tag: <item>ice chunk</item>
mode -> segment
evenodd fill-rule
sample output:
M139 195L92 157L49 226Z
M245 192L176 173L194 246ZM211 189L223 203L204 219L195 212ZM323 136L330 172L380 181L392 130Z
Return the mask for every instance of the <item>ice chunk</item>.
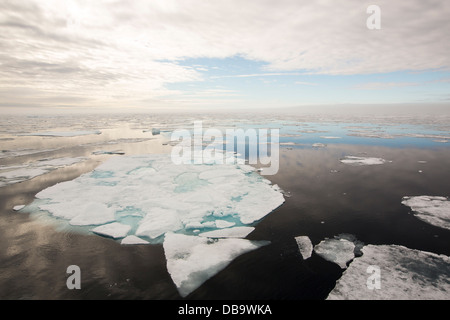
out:
M136 244L148 244L149 242L134 235L130 235L128 236L127 236L121 240L121 244L131 245Z
M299 237L295 237L296 242L298 246L300 252L304 260L310 258L313 250L313 246L308 236L297 236Z
M314 252L326 260L333 262L339 265L343 269L347 268L347 262L351 261L355 257L354 253L355 245L354 243L345 239L325 239L318 244L314 248Z
M363 255L355 259L337 282L335 287L329 294L327 299L332 300L342 299L355 300L448 300L450 289L450 257L433 253L421 251L397 245L367 245L362 248ZM375 286L376 280L380 284L379 290ZM377 280L376 270L380 271Z
M17 205L13 207L14 212L15 211L18 211L24 208L26 206L24 205Z
M340 139L343 137L335 136L322 136L319 138L328 139Z
M315 143L311 145L314 147L326 147L326 145L322 143Z
M167 209L159 208L152 208L140 222L139 226L136 232L136 235L141 236L146 236L153 239L158 237L162 235L168 231L176 231L182 228L183 226L180 220L176 211Z
M233 222L231 222L224 220L217 219L216 221L215 219L215 223L216 227L221 229L222 228L227 228L235 225L235 223Z
M207 280L225 268L235 258L245 253L256 249L268 243L264 241L253 241L242 239L218 239L214 240L204 237L181 235L183 234L166 233L163 247L167 262L167 269L181 296L185 297L200 286Z
M450 202L448 198L441 196L405 196L402 200L402 204L410 207L416 217L430 224L446 229L450 229Z
M91 230L95 233L105 236L111 237L115 239L119 238L123 238L127 235L131 228L131 226L123 224L117 222L113 222L108 224L102 225Z
M252 227L249 227L244 226L240 227L237 227L222 229L206 232L200 233L199 235L204 237L217 238L244 238L256 228Z
M383 164L388 161L384 160L386 159L371 157L364 157L350 156L346 156L345 158L340 160L341 162L345 164L356 165L378 165Z

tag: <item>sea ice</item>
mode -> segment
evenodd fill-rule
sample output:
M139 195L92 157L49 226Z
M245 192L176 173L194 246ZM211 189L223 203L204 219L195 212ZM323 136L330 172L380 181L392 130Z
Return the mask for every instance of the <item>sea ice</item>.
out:
M112 157L92 171L70 181L59 183L36 194L36 206L56 217L66 219L72 225L100 225L113 222L128 224L131 228L129 235L135 235L153 243L161 242L164 234L168 232L191 234L193 229L198 229L200 233L224 229L223 234L239 230L255 223L274 210L285 201L280 188L261 176L251 166L238 164L204 164L200 165L186 164L175 165L168 154L150 155L118 156ZM228 228L236 224L240 229Z
M355 257L354 252L355 248L355 244L349 240L343 239L325 239L318 244L314 248L314 252L326 260L333 262L339 265L343 269L347 268L347 262L351 261Z
M214 238L244 238L256 228L252 227L249 227L243 226L241 227L235 227L222 229L211 231L200 233L199 236Z
M410 207L416 217L430 224L446 229L450 229L450 201L448 198L440 196L406 196L402 198L402 204Z
M310 258L313 250L313 246L308 236L297 236L299 237L295 237L296 242L298 246L300 252L304 260Z
M56 169L71 165L82 161L87 159L82 157L63 157L65 158L45 159L38 161L31 162L26 164L13 166L4 166L0 167L0 187L7 185L29 180L33 178L50 172Z
M127 236L121 240L121 244L129 245L140 244L148 244L149 242L136 236L132 235L128 236Z
M397 245L367 245L362 248L363 256L354 259L337 282L335 287L326 298L332 300L344 299L351 300L448 300L450 289L450 257L429 252L420 251ZM379 274L373 273L374 267L378 268ZM379 281L379 290L375 286L375 281Z
M342 163L352 165L376 165L383 164L387 161L385 159L372 157L364 157L350 156L346 156L345 158L340 160Z
M181 296L185 297L200 286L207 280L225 268L235 258L245 253L259 248L269 243L265 241L253 241L242 239L210 239L205 237L191 236L180 234L170 233L166 233L163 246L167 262L167 269Z
M18 211L24 208L26 206L24 205L17 205L13 207L14 212L15 211Z
M108 224L102 225L91 230L95 233L105 236L111 237L115 239L119 238L123 238L127 235L131 228L131 226L123 224L117 222L113 222Z

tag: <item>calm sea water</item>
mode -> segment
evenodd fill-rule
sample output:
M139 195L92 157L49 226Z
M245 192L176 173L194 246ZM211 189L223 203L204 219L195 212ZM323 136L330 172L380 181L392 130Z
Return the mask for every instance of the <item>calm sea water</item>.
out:
M195 299L325 299L343 273L340 267L314 254L307 260L302 259L294 238L306 234L314 244L342 233L350 233L366 244L395 244L450 256L450 234L448 230L430 225L414 217L400 201L404 195L450 195L450 132L447 120L442 118L407 119L379 118L339 118L276 116L195 115L181 116L157 115L93 116L3 117L0 126L0 173L13 170L14 166L33 166L43 160L67 157L85 157L84 161L68 166L62 166L30 179L23 178L18 182L3 179L4 185L0 187L0 299L181 299L167 269L162 245L126 246L107 238L59 229L52 224L37 220L29 213L13 211L13 206L32 202L36 193L56 183L73 179L91 170L111 156L104 151L136 154L170 152L170 147L165 139L166 133L177 128L191 128L194 120L203 120L204 126L224 128L280 128L280 168L277 174L267 177L282 188L286 195L286 202L258 223L248 239L270 241L270 245L240 256L186 298ZM338 160L347 155L379 157L390 161L382 165L366 166L348 166ZM74 263L81 268L82 290L68 290L66 286L66 267ZM55 136L29 135L48 132L91 131L95 134L71 136ZM161 128L161 134L152 136L151 128ZM324 144L319 147L312 147L317 143Z

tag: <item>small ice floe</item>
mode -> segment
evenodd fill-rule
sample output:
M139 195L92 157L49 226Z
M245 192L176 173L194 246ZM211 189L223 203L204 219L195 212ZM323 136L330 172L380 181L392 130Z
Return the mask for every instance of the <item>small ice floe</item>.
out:
M117 222L113 222L108 224L102 225L93 229L92 228L92 232L105 236L114 238L114 239L126 237L131 228L129 225L122 224Z
M145 240L134 235L131 235L127 236L121 240L121 244L128 245L144 244L148 244L149 242Z
M431 141L441 143L445 143L449 142L449 140L443 139L436 139Z
M26 206L24 205L17 205L13 207L14 212L15 211L18 211L24 208Z
M253 241L242 239L210 239L205 237L191 236L180 234L170 233L166 233L164 239L163 246L165 255L167 262L167 269L181 296L185 297L200 286L207 280L229 265L232 260L241 255L247 252L252 251L268 244L268 241Z
M326 144L320 143L315 143L313 144L312 145L312 146L317 148L326 147Z
M337 264L343 269L347 269L347 263L354 259L356 255L360 255L360 249L363 245L363 243L357 240L353 235L349 234L341 234L331 239L326 239L320 242L318 245L314 246L314 252L326 260Z
M296 236L295 239L300 252L304 260L310 258L313 250L313 246L308 236Z
M50 172L56 169L71 165L83 161L87 158L79 157L74 158L70 157L64 157L66 158L45 159L38 161L31 162L26 164L13 166L4 166L0 167L0 187L7 185L25 181Z
M447 300L450 289L450 257L429 252L421 251L397 245L367 245L362 248L362 256L354 259L350 266L346 269L334 288L327 297L328 300L338 300L342 299L351 300Z
M379 165L388 162L387 160L381 158L371 157L365 157L351 156L347 156L343 159L340 159L340 162L351 165Z
M450 201L447 197L439 196L406 196L402 198L402 204L410 207L413 212L414 216L415 216L423 221L433 225L441 228L450 229Z
M43 136L64 137L71 137L89 135L97 135L101 134L101 131L97 130L93 130L95 131L67 131L55 132L57 131L51 132L39 132L31 133L17 134L20 136Z
M319 138L328 139L340 139L343 137L335 136L322 136Z

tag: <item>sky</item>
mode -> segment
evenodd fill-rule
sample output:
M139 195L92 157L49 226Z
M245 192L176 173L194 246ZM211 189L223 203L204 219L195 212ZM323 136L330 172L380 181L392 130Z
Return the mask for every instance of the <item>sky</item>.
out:
M442 0L375 1L348 0L344 1L322 0L248 0L244 1L226 0L135 0L131 1L111 0L96 1L78 0L0 0L0 110L9 112L49 110L94 110L113 111L217 109L236 110L242 109L285 108L326 105L348 105L437 104L450 106L450 1ZM367 20L375 17L366 9L374 3L380 8L379 29L368 29Z

